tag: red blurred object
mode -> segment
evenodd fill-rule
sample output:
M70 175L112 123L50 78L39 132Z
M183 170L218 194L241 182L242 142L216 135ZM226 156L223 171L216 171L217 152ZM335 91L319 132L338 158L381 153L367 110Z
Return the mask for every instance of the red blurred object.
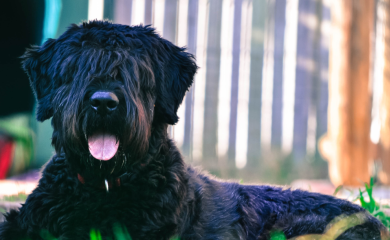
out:
M0 179L5 179L10 168L12 163L13 155L14 151L15 143L12 138L4 136L0 136Z

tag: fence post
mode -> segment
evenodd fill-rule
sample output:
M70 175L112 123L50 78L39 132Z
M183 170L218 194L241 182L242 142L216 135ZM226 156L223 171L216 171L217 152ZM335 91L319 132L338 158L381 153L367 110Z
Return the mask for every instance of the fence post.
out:
M380 108L380 119L381 125L379 147L380 157L382 161L382 172L379 173L379 178L381 182L385 184L390 185L390 11L389 0L384 1L386 10L385 17L385 28L384 57L385 55L384 61L383 84L382 102Z
M329 173L332 184L341 185L359 186L363 182L368 182L371 174L370 167L370 142L369 135L371 119L371 104L370 71L370 39L373 26L373 13L375 1L357 0L332 1L332 33L330 49L330 71L329 88L328 131L326 137L322 139L320 146L321 152L329 162Z

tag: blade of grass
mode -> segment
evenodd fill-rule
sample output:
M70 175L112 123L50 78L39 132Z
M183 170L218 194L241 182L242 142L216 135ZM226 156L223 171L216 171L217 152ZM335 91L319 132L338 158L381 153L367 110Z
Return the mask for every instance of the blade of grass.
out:
M122 226L119 224L115 224L113 228L115 237L116 240L132 240L132 239L126 228Z
M102 238L100 232L100 231L93 229L91 229L90 234L90 239L93 240L102 240Z
M334 192L333 195L334 197L343 187L343 185L341 185L337 187Z
M270 240L286 240L286 238L283 232L281 231L272 231L270 234Z

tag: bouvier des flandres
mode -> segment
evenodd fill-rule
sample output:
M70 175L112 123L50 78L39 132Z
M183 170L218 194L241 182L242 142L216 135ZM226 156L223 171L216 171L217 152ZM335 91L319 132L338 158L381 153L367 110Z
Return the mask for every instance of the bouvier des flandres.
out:
M37 120L43 121L52 117L53 135L51 141L57 152L44 168L39 184L20 209L6 214L6 221L0 225L0 240L31 239L44 239L44 234L60 239L90 239L91 228L99 231L103 239L116 239L113 229L117 223L130 234L132 239L169 239L175 237L182 239L268 239L273 231L281 231L289 238L306 234L319 234L326 231L328 223L340 216L349 216L360 221L341 235L337 239L379 239L386 231L381 223L360 207L349 202L320 194L269 186L244 186L236 183L219 181L186 165L174 142L167 136L167 127L178 122L177 110L193 81L197 68L193 55L162 38L149 26L127 26L101 21L92 21L81 25L72 25L59 39L49 39L42 46L29 48L23 57L23 67L28 74L38 101Z

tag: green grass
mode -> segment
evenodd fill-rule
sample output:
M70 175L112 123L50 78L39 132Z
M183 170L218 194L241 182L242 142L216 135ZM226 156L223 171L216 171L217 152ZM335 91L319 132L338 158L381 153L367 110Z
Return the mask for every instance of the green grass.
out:
M7 195L2 197L1 199L0 197L0 201L17 202L25 202L28 196L27 194L23 193L19 193L16 195L11 195L7 196Z

